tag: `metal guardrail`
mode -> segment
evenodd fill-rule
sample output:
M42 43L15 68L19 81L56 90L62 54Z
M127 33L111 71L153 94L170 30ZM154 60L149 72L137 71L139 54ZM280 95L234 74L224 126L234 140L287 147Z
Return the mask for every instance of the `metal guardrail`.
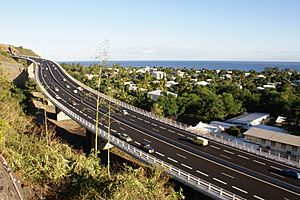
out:
M213 184L209 182L199 178L167 163L133 146L118 138L111 135L109 136L107 132L101 129L98 129L98 135L102 138L106 140L110 137L110 141L113 145L140 160L145 163L153 166L157 166L164 169L167 173L171 175L176 179L190 186L195 189L205 193L213 198L223 199L225 200L229 199L236 200L244 200L246 199L235 194ZM71 118L80 124L85 127L90 131L94 133L96 132L95 124L91 123L70 110L56 99L51 96L44 87L39 78L38 71L38 67L39 67L35 61L27 57L20 56L20 58L27 59L36 64L35 72L36 82L40 86L41 90L48 99L55 105Z
M276 155L271 152L272 151L266 152L264 152L260 149L258 150L248 146L244 143L242 144L221 138L208 134L202 134L188 129L189 126L171 119L166 118L144 110L128 104L119 100L115 99L97 91L85 85L73 77L64 70L58 63L54 62L57 66L61 68L68 77L82 87L91 92L96 94L100 93L99 94L100 97L117 105L123 107L127 109L143 115L147 117L158 121L169 125L175 127L193 134L200 135L200 136L205 138L211 140L245 151L251 153L273 160L286 164L296 167L300 168L300 158L298 161L294 161L289 158L283 158L280 153Z

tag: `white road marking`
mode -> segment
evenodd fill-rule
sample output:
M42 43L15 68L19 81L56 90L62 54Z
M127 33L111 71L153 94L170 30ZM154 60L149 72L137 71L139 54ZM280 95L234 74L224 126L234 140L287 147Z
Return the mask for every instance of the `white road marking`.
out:
M286 178L285 177L275 173L271 172L271 174L282 178Z
M232 155L235 153L232 152L227 150L223 150L223 151Z
M151 141L146 139L144 139L146 142L151 143Z
M220 148L212 145L210 145L211 147L216 149L220 150Z
M134 115L130 115L135 118L137 117Z
M136 121L133 119L129 119L134 122Z
M248 193L248 192L235 186L233 186L231 187L237 190L246 194Z
M219 155L223 157L225 158L230 159L231 159L231 158L222 154Z
M191 169L193 168L189 166L182 163L181 164L181 165L189 169Z
M116 133L116 130L112 129L111 130L111 131Z
M175 131L168 129L169 132L175 133Z
M179 161L173 159L169 157L166 159L168 159L176 163Z
M270 167L277 170L281 171L281 169L277 167L271 165Z
M252 161L262 165L267 165L265 163L255 160Z
M180 154L175 154L185 159L187 159L187 157Z
M125 129L121 127L118 127L122 130L125 131Z
M157 132L159 132L159 130L153 128L151 129Z
M142 121L142 118L138 117L138 119Z
M214 180L221 183L225 185L227 185L227 183L216 178L213 178L213 180Z
M109 128L105 125L104 126L105 128Z
M209 175L205 173L198 170L196 170L196 172L201 174L207 177L209 176Z
M149 121L145 120L143 120L145 121L143 122L150 123Z
M222 172L221 174L230 178L234 179L235 177L232 176Z
M157 151L155 151L155 153L163 157L164 157L164 154L161 153Z
M160 128L166 130L166 128L161 126L159 126Z
M139 145L140 145L142 144L136 141L133 142Z
M238 158L239 157L249 160L249 158L238 154Z
M254 195L254 197L260 200L265 200L265 199L260 197L256 195Z
M152 123L151 122L152 125L157 126L159 125Z
M185 135L178 133L176 134L182 137L185 137Z

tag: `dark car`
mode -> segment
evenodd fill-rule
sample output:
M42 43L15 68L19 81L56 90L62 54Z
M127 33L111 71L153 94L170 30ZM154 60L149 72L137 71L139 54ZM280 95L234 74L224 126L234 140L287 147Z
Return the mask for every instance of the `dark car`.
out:
M298 171L290 169L282 169L281 172L282 175L293 178L298 179L300 179L300 173Z
M149 143L141 143L141 148L148 153L152 153L150 154L154 153L154 147L153 149Z

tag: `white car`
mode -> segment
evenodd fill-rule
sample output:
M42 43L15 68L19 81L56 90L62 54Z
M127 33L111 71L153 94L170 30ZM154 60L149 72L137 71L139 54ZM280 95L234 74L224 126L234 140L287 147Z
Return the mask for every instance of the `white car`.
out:
M78 89L79 91L83 91L83 90L79 85Z
M128 115L128 114L127 110L123 110L123 115Z
M55 91L57 91L58 93L59 89L60 88L55 87Z
M63 78L63 81L66 81L66 78Z
M62 98L58 95L56 95L55 98L59 100Z
M77 91L76 89L72 91L76 94L78 93L78 90Z
M70 88L70 85L66 85L67 88Z
M119 138L120 138L126 141L126 142L130 142L133 141L132 138L125 133L118 133Z

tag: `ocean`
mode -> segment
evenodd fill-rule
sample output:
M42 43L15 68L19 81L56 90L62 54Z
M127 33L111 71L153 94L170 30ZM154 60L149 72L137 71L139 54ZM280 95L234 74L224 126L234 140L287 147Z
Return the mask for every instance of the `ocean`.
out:
M119 61L115 60L113 61L109 61L109 65L118 64L124 67L129 67L127 66L136 67L147 67L145 66L154 67L162 67L181 68L185 68L192 69L190 68L200 69L204 69L202 68L213 70L221 69L230 70L234 70L250 71L248 70L263 71L267 67L277 67L280 69L284 69L288 68L293 69L300 71L300 62L271 62L265 61L267 62L259 61L166 61L168 60L160 61L139 61L135 60L131 61ZM82 65L87 66L99 63L99 61L61 61L58 63L78 63Z

